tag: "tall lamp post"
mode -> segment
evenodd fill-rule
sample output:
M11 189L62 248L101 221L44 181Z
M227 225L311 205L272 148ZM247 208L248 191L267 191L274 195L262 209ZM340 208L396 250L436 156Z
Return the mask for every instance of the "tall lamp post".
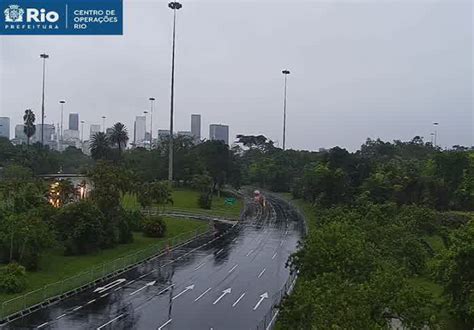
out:
M152 149L153 133L153 114L154 104L155 98L151 97L149 98L150 102L150 150Z
M437 127L439 124L438 122L434 122L433 124L434 128L434 146L437 147Z
M45 87L45 69L46 61L49 57L50 56L44 53L39 55L41 59L42 57L43 61L43 67L42 74L43 72L42 79L42 101L41 120L41 144L44 145L44 120L45 114L44 116L45 109L44 111Z
M287 94L287 77L290 73L290 71L288 70L283 70L282 72L284 76L284 105L283 124L283 150L285 150L286 142L286 114Z
M105 123L106 116L102 116L101 119L102 117L102 122L103 130L104 134L106 132Z
M176 11L183 7L181 3L175 1L168 4L168 7L173 10L173 28L172 51L172 58L171 81L171 87L170 110L170 121L169 144L169 154L168 179L171 184L173 177L173 126L174 104L174 79L175 57L175 47L176 25Z
M63 140L63 118L64 104L67 103L63 100L62 100L60 101L59 101L61 109L61 118L60 133L61 143Z
M145 118L145 133L144 140L142 141L145 148L146 148L145 142L146 140L146 120L148 112L149 111L144 110L146 111L143 111Z
M85 121L83 120L81 120L81 143L84 143L83 134L84 136L84 125Z

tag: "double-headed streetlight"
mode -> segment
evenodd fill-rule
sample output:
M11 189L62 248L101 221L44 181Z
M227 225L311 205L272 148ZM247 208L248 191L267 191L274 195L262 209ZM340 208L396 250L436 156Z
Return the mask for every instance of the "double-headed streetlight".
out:
M434 122L433 124L434 128L434 146L437 147L437 127L439 124L438 122Z
M176 25L176 11L183 7L180 3L175 1L168 4L169 8L173 10L173 28L172 51L172 57L171 80L171 88L170 111L170 121L169 144L169 158L168 179L171 184L173 178L173 125L174 103L174 78L175 56L175 47Z
M149 98L150 102L150 150L152 149L153 133L152 135L153 129L153 114L154 104L155 98L151 97Z
M60 100L59 103L60 103L61 111L61 120L60 131L61 143L63 140L63 118L64 104L67 103L63 100Z
M282 72L284 76L284 104L283 123L283 150L285 150L286 140L286 114L287 94L287 75L291 74L289 70L283 70Z
M42 92L42 101L41 120L41 144L44 145L44 121L45 113L44 115L45 109L44 111L45 87L45 67L46 59L50 58L48 57L50 56L44 53L42 54L40 54L40 58L44 59L43 60L43 67Z

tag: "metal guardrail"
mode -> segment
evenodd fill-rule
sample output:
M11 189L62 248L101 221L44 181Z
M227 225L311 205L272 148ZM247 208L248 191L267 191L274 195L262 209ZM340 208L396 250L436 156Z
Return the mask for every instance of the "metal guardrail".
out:
M46 285L41 288L11 299L2 303L0 307L0 325L4 322L19 316L30 313L30 312L84 290L95 284L131 269L150 258L185 244L198 237L210 232L208 227L203 228L184 233L160 242L149 247L92 268L89 270L57 282Z
M284 297L291 293L293 289L296 282L297 277L297 273L291 273L284 286L277 292L272 296L272 302L270 310L268 311L258 325L257 324L256 330L268 330L272 329L275 325L277 317L279 313L279 306L282 301Z

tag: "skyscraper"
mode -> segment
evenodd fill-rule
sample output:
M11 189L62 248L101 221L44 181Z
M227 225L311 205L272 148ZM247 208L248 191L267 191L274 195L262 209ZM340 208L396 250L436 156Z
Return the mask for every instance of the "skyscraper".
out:
M79 114L75 113L70 113L69 116L69 130L79 130Z
M212 140L218 140L222 141L226 144L229 144L229 126L225 125L217 124L211 124L209 128L209 139Z
M10 139L10 118L8 117L0 117L0 137L5 137L9 139Z
M99 124L91 124L90 127L90 138L92 138L96 133L101 132L101 125Z
M146 116L136 116L134 127L134 143L137 144L142 144L145 139L146 135Z
M199 114L192 114L191 117L191 131L192 135L196 141L200 141L201 137L201 115Z

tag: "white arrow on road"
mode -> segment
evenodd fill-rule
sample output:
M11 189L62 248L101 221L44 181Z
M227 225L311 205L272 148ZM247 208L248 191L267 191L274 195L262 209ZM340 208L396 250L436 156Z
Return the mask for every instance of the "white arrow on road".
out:
M231 293L231 288L229 288L223 291L221 292L223 292L213 303L213 305L217 304L224 296Z
M190 290L193 290L195 285L194 284L187 287L181 292L172 298L172 300L176 299L177 298L183 294Z
M254 310L256 310L260 305L264 299L268 298L268 293L267 292L263 293L261 296L260 294L260 299L257 303L253 309Z
M120 284L125 281L127 280L123 278L120 279L117 279L116 281L109 283L106 285L102 287L99 287L94 290L94 292L98 292L101 293L114 287Z
M129 294L130 296L135 294L141 291L147 287L154 285L156 282L157 281L153 281L146 284L146 285L140 288Z

